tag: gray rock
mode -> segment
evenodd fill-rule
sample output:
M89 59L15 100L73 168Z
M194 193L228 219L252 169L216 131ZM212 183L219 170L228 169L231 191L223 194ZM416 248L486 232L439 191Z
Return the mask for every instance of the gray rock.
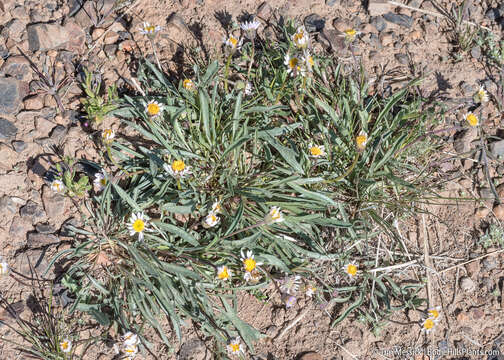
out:
M48 245L51 244L56 243L59 241L58 237L52 234L46 234L34 232L28 234L27 241L27 245L32 248L35 248Z
M338 1L339 0L326 0L325 3L326 5L330 6L334 6Z
M464 81L460 83L460 88L462 89L464 96L470 96L472 97L476 91L476 89L468 83Z
M36 250L29 250L17 257L16 258L16 270L22 274L26 276L33 277L33 275L37 274L41 276L45 273L49 266L45 256L46 251L42 249Z
M485 17L490 20L495 20L499 18L500 18L500 13L498 8L492 8L486 11L488 12L485 13Z
M460 279L460 284L459 282L460 287L463 291L470 292L474 290L475 289L475 285L474 281L470 278L466 276L465 276Z
M481 263L484 270L485 270L488 272L493 271L491 270L497 269L499 265L498 260L494 257L486 257L488 258L484 258Z
M24 218L31 219L32 223L36 223L45 218L46 215L44 211L40 205L31 200L29 200L26 205L20 208L20 215Z
M4 64L1 69L4 75L8 75L10 77L14 77L18 80L23 81L30 81L32 77L31 70L29 63L24 57L20 56L10 56Z
M481 199L490 200L495 200L495 196L494 194L489 187L484 187L479 190L479 191Z
M85 1L86 0L69 0L68 4L69 8L69 12L68 16L71 17L75 15L81 8L83 5Z
M271 18L273 11L271 5L269 5L269 3L265 1L258 7L256 16L263 19L267 21Z
M390 12L383 15L384 19L389 22L396 24L402 27L409 28L411 28L413 24L413 18L409 16L402 14L397 14Z
M54 219L59 217L63 215L65 211L66 199L63 195L52 191L48 186L44 186L42 192L42 201L44 205L44 208L49 218Z
M316 14L311 14L306 17L305 16L304 23L305 27L308 32L319 32L324 28L325 24L325 19L324 19L320 16Z
M51 234L55 232L56 230L54 226L50 224L48 224L38 223L35 228L38 233L45 234Z
M27 145L24 141L18 140L20 141L13 141L12 144L13 147L16 152L20 153L24 151L27 147Z
M49 24L39 23L37 24L32 24L27 26L29 49L32 52L39 51L45 51L59 48L70 40L70 35L66 28L57 24Z
M15 216L12 221L11 225L9 229L9 235L14 246L18 247L22 247L26 245L26 233L32 230L33 228L30 221L28 221L24 218L17 216Z
M118 48L118 45L116 44L109 44L105 45L103 50L105 54L109 57L114 57L116 52Z
M0 211L7 211L11 213L16 213L17 211L17 206L15 202L9 196L5 195L1 198L0 199Z
M381 32L385 30L387 26L386 22L382 16L376 16L371 19L370 23L376 28L378 32Z
M19 87L18 81L14 79L10 78L0 78L0 114L15 114L19 110L21 103Z
M205 353L206 351L205 343L197 338L192 338L182 344L179 351L177 359L182 360L203 360L207 357Z
M481 48L478 46L476 46L471 49L471 56L476 59L479 59L481 56Z
M489 145L489 150L491 154L495 157L501 156L504 155L504 140L500 140L492 143Z
M66 127L61 125L57 125L51 130L50 137L53 142L58 143L63 139L66 134Z
M394 55L395 59L401 64L406 65L409 63L409 59L407 55L405 54L399 53Z
M4 140L9 139L16 136L18 130L16 126L11 122L3 118L0 118L0 140Z

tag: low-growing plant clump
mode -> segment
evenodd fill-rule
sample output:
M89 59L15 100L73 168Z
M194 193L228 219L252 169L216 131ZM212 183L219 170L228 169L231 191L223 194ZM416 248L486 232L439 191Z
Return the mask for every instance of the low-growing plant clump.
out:
M215 340L215 351L237 356L251 350L262 334L237 316L237 298L246 291L268 302L276 292L287 308L294 307L301 296L326 308L335 304L333 326L352 314L374 327L398 309L424 307L424 300L417 296L424 282L400 281L381 269L405 259L403 243L394 230L394 221L418 210L416 201L434 193L428 160L436 146L426 135L434 114L423 100L411 90L418 80L385 98L373 93L357 63L346 66L312 51L310 36L303 26L277 27L276 39L259 36L259 21L242 23L240 32L229 33L223 43L223 59L195 64L185 77L171 80L158 65L144 60L138 64L135 92L111 89L105 101L88 72L85 85L88 99L82 101L104 159L101 163L79 162L94 170L79 175L66 160L53 184L53 190L74 196L89 191L88 176L94 177L93 188L81 203L85 207L83 227L69 227L75 236L74 246L61 252L52 260L69 262L63 283L76 296L70 311L83 311L93 316L102 326L114 328L123 334L124 345L119 352L132 358L148 342L143 336L144 327L152 326L167 345L171 347L164 320L168 318L171 331L181 338L186 318ZM391 257L378 258L375 253L385 237ZM156 27L144 23L143 33L151 39L155 51ZM121 120L118 128L105 127L107 117ZM344 36L348 45L355 39L356 30L349 29ZM264 292L272 284L274 292Z

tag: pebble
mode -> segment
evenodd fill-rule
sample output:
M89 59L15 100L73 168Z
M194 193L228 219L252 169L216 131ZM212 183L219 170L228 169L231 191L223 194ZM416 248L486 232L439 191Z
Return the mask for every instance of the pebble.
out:
M52 234L49 234L33 232L32 233L28 233L27 241L27 245L32 248L34 248L47 245L49 244L58 242L59 240L57 236Z
M29 200L24 206L20 208L20 215L25 218L29 219L33 222L31 223L36 223L45 218L46 215L44 211L40 205L31 200Z
M481 55L481 48L478 46L476 46L471 49L471 56L476 59L480 59Z
M460 283L459 284L460 288L464 291L469 292L473 291L475 289L475 285L474 281L470 278L465 276L460 279Z
M27 145L24 141L20 140L17 140L12 142L12 145L15 151L19 153L23 152L27 147Z
M315 352L308 352L298 357L296 357L296 359L303 360L321 360L323 359L321 355Z
M174 13L168 18L166 28L166 33L179 32L181 36L185 37L188 41L193 38L193 34L192 33L185 22L182 17L181 17L175 13Z
M269 3L265 1L258 7L257 11L256 16L266 21L267 21L271 18L272 14L272 8L269 4Z
M482 266L485 271L489 272L493 270L498 268L499 264L498 265L498 260L494 257L489 256L489 257L484 258L482 261Z
M387 21L406 28L411 28L413 24L413 18L409 16L402 14L397 14L390 12L383 15L384 19Z
M16 270L26 276L31 277L35 274L32 273L35 272L40 275L44 274L49 267L49 265L45 257L46 251L42 249L31 249L26 251L23 256L19 256L16 260ZM51 274L47 274L45 277L49 276Z
M326 0L325 3L326 5L330 6L334 6L338 1L339 0Z
M378 16L371 18L371 19L370 23L375 27L378 32L380 32L384 31L387 27L387 26L386 22L382 16Z
M34 52L39 50L42 51L46 51L52 49L58 48L65 44L68 40L70 35L64 27L57 24L31 24L27 26L28 37L29 45L29 51Z
M371 17L372 16L376 16L383 15L393 10L393 6L385 0L369 0L368 3L368 11Z
M20 90L18 81L12 78L0 78L0 114L12 114L16 113L19 109L21 104L20 95ZM0 134L2 132L0 128Z
M46 212L49 218L53 219L58 218L64 214L65 210L66 198L61 194L59 194L53 191L46 185L44 185L42 191L42 201Z
M12 221L11 225L9 229L9 235L14 242L13 246L25 246L26 235L27 231L32 230L32 226L30 222L23 218L18 216L15 216Z
M43 108L44 107L43 100L41 96L37 95L38 96L33 96L25 100L24 101L24 109L27 110L39 110Z
M0 209L2 210L6 210L11 213L16 213L17 211L17 206L16 204L9 196L5 195L1 198L0 199Z
M13 123L6 119L2 118L0 118L0 140L4 140L12 138L16 136L18 130L17 128Z
M105 36L104 40L104 44L111 45L109 44L114 44L120 39L119 34L113 31L111 31Z
M3 32L1 33L5 34L7 30L8 32L8 37L17 42L21 41L22 35L24 34L24 30L26 25L25 23L17 19L13 19L7 23Z
M56 230L54 226L50 224L46 224L40 223L35 226L37 232L43 234L51 234L55 232Z
M95 28L92 33L92 37L93 41L95 41L97 40L104 34L105 30L101 28Z
M63 139L66 134L66 127L61 125L56 125L51 131L50 136L51 140L55 143L59 143Z
M388 32L386 33L382 33L380 37L381 37L381 42L384 47L390 46L393 42L394 41L393 36L393 32Z
M484 218L490 213L490 209L486 207L480 207L476 210L475 215L475 217L480 220Z
M28 60L21 56L10 56L3 65L1 69L2 73L7 76L15 78L20 81L28 81L28 82L32 80L32 71L29 64Z
M105 45L103 50L108 57L114 57L117 51L118 47L118 45L116 44L108 44L106 45Z
M409 63L409 59L407 55L405 54L399 53L394 55L395 59L401 64L406 65Z
M494 20L498 19L500 16L500 12L498 8L492 8L486 11L488 12L485 13L485 17L488 19L493 21Z
M504 155L504 140L500 140L492 143L489 146L489 150L492 155L497 158L499 156L500 156Z
M304 18L304 25L308 32L319 32L323 29L325 25L325 21L322 17L317 14L311 14Z
M181 345L177 358L181 359L185 359L204 360L206 357L205 353L206 348L204 342L197 338L189 339L183 343Z

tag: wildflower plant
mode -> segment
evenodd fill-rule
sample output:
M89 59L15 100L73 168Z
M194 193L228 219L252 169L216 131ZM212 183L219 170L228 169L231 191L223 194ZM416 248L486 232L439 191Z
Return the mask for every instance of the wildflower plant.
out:
M429 112L421 110L422 102L408 86L387 98L371 95L362 74L346 74L340 65L311 53L308 34L290 25L281 29L284 41L273 45L258 32L238 49L239 39L221 64L217 60L205 66L194 65L192 80L198 85L189 91L180 86L183 78L172 83L156 66L146 61L139 63L138 80L151 93L144 95L122 95L119 108L112 112L124 125L137 132L138 137L122 137L119 133L107 146L117 166L107 171L108 184L86 203L88 214L82 228L71 228L75 235L75 247L59 254L53 261L65 256L71 263L67 276L79 284L74 290L77 299L73 310L84 309L105 326L113 324L138 334L146 324L151 325L168 345L169 340L160 323L160 315L168 318L176 335L180 337L182 324L187 317L217 339L223 349L237 354L252 347L262 334L239 318L236 313L237 299L241 291L255 291L276 283L287 273L282 289L286 306L293 307L301 293L301 283L310 284L305 296L323 293L336 302L350 304L333 322L339 322L355 310L373 317L383 316L400 307L417 306L416 292L422 285L397 285L389 276L368 271L375 260L359 243L377 236L371 224L377 224L384 233L390 235L392 248L401 246L382 214L403 214L413 208L412 201L421 197L430 178L422 169L423 159L433 147L421 142ZM305 76L292 76L283 61L295 53L302 67L308 53L312 71L304 71ZM248 96L229 80L236 76L254 84L254 95ZM351 260L359 264L358 273L351 281L342 269ZM163 110L158 116L148 116L145 105L151 101L162 104ZM360 308L364 303L373 309L371 316ZM247 58L244 66L235 61L235 56ZM245 31L257 30L256 25L247 24Z

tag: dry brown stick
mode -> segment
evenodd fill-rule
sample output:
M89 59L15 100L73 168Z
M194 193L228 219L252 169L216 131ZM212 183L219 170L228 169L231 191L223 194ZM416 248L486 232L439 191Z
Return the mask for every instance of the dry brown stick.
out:
M423 246L424 252L424 257L425 265L429 268L433 269L431 262L429 254L429 245L427 229L425 217L425 214L422 214L423 231L424 237L423 241L424 247ZM426 272L427 278L427 287L429 306L433 306L432 280L431 275L428 271Z
M437 12L426 10L420 9L415 7L409 6L399 2L393 1L388 1L389 4L400 7L415 11L429 15L441 18L446 18L447 16L443 14ZM463 20L463 23L474 27L478 27L491 32L492 30L489 28L466 20Z
M481 259L486 257L491 256L504 252L504 249L502 249L486 254L482 255L473 259L451 266L438 272L440 274L462 266L467 264Z

